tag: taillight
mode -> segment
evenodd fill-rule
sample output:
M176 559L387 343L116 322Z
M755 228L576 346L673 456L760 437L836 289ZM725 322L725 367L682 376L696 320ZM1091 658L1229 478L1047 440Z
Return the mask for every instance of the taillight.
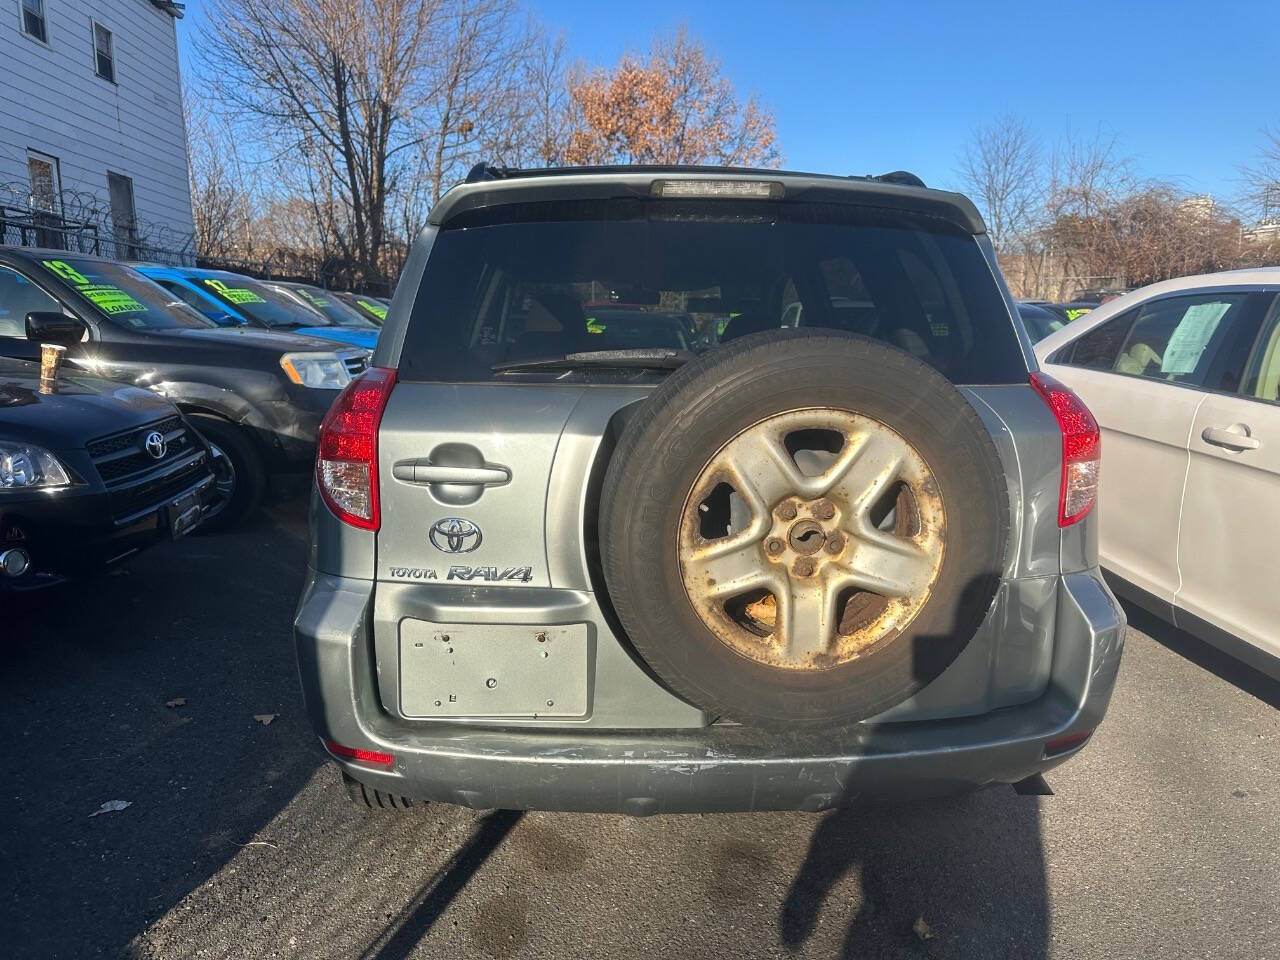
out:
M1100 458L1100 433L1096 420L1080 398L1062 383L1044 373L1030 373L1030 383L1046 402L1058 423L1062 437L1063 458L1059 505L1059 527L1066 527L1084 518L1096 501Z
M319 491L326 505L342 521L362 529L377 530L380 524L377 469L377 439L380 422L397 374L394 369L371 367L341 391L323 420L318 434L316 472Z
M344 746L331 740L325 740L325 746L333 754L344 759L376 766L389 768L394 765L394 756L388 753Z
M1044 746L1044 752L1046 756L1050 756L1062 753L1075 748L1086 742L1095 731L1091 728L1086 730L1070 734L1047 741Z

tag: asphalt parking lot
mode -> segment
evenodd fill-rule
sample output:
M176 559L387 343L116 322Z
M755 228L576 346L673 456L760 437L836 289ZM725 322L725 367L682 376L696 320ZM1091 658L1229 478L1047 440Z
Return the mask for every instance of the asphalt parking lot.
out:
M5 613L0 652L0 755L6 780L0 801L0 953L7 957L760 957L1280 957L1280 687L1143 617L1132 630L1109 719L1084 754L1048 776L1054 796L1020 796L1005 787L957 800L855 807L827 815L766 814L639 819L471 811L434 805L405 818L369 816L348 802L303 718L288 630L305 556L304 506L288 502L239 533L167 544L114 573ZM111 800L129 801L123 810L90 816Z

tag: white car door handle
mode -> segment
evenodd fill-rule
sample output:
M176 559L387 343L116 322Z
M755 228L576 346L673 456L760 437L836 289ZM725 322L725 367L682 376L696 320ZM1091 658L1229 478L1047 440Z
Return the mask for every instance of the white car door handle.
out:
M1227 427L1206 427L1202 433L1202 439L1207 443L1239 451L1258 449L1261 445L1259 440L1249 435L1249 426L1237 423Z

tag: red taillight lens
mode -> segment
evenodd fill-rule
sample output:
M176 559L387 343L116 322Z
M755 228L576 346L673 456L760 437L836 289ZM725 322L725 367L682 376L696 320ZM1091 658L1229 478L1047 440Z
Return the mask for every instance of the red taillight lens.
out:
M1062 753L1075 748L1086 742L1093 735L1094 729L1090 729L1067 735L1047 741L1044 746L1044 752L1046 756Z
M394 758L392 754L344 746L333 741L325 740L325 746L334 755L342 758L375 766L390 767L394 765Z
M1053 413L1061 431L1063 459L1059 507L1059 527L1066 527L1084 518L1096 501L1100 459L1100 433L1096 420L1080 398L1062 383L1043 373L1030 373L1030 383L1045 401Z
M326 505L342 521L362 529L377 530L380 524L377 469L377 435L383 412L395 381L395 369L372 367L342 390L322 422L318 435L316 471L318 487Z

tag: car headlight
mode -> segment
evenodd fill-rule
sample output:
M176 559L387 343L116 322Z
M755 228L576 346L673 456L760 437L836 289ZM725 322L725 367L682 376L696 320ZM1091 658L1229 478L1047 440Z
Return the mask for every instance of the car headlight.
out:
M333 353L315 352L317 353L289 353L282 356L279 361L282 368L291 381L296 384L314 388L340 390L352 380L343 360Z
M73 483L69 473L53 453L41 447L13 442L0 441L0 489L48 489L69 486Z

